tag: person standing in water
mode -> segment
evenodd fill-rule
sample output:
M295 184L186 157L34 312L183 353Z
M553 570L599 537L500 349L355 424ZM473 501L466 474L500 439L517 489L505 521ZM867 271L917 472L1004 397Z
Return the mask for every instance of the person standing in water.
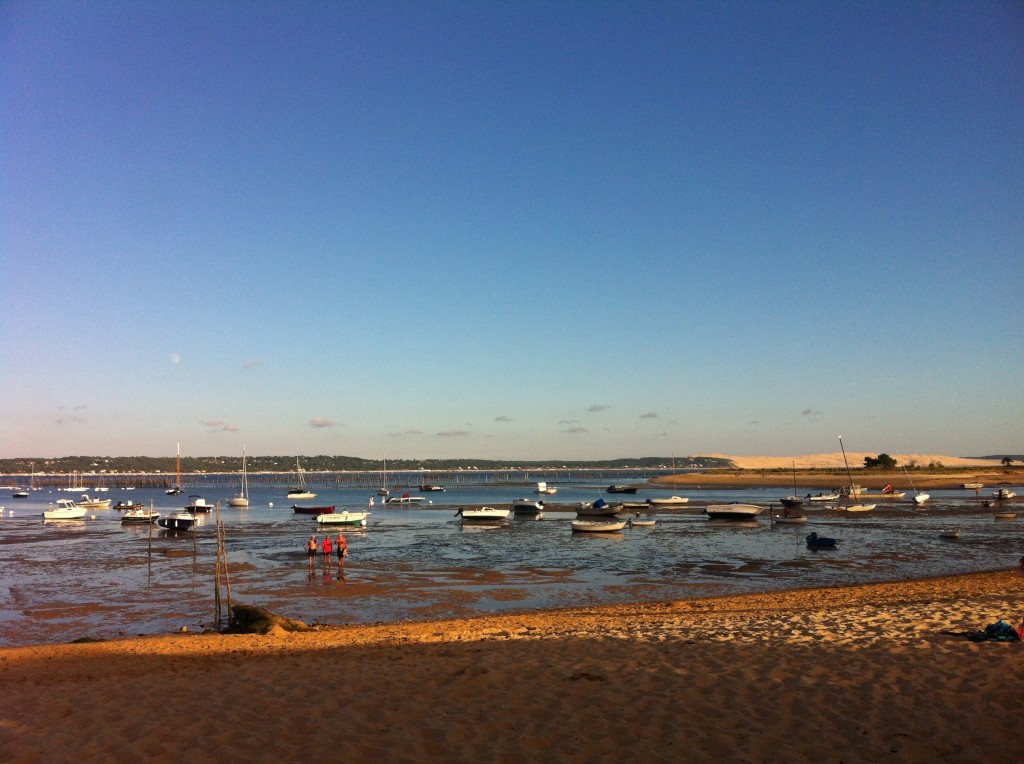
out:
M339 568L344 566L345 562L344 559L348 554L348 544L343 534L339 532L336 545Z
M318 547L315 536L310 536L310 538L306 545L306 550L309 567L312 570L315 564L315 559L318 551Z
M332 541L329 533L325 538L322 544L323 562L325 569L331 568L332 562Z

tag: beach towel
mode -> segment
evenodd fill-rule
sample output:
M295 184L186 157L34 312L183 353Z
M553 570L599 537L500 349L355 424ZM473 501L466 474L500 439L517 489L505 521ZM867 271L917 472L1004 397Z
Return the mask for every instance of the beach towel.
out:
M1009 642L1017 642L1021 641L1021 635L1012 625L1003 620L1000 620L985 627L984 631L967 632L963 635L972 641L979 642L986 641Z

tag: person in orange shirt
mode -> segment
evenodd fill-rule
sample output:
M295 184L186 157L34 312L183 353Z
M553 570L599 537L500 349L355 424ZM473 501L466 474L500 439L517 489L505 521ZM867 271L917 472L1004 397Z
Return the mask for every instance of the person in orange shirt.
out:
M336 544L339 567L344 566L345 563L344 558L348 556L348 543L342 533L339 533Z

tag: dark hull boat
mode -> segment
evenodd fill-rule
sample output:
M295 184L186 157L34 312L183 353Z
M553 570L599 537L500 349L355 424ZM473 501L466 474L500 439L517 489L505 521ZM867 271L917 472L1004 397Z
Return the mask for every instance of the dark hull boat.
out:
M638 487L636 486L611 485L606 490L607 493L636 494Z
M157 524L161 527L172 530L187 530L193 528L197 518L189 512L177 512L165 518L163 517L157 519Z
M295 513L300 514L314 515L331 514L335 512L335 505L327 506L305 506L293 505L292 508Z

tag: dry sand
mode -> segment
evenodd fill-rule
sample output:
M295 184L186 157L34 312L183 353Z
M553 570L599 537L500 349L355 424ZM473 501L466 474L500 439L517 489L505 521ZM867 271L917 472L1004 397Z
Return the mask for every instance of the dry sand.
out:
M886 584L417 623L323 628L309 633L259 636L187 635L0 650L0 761L256 761L316 759L362 762L592 762L859 762L1010 761L1019 759L1024 658L1020 644L976 643L941 632L979 629L1002 617L1019 625L1024 612L1024 576L1005 572Z
M794 456L730 456L718 454L704 454L704 456L731 460L738 469L789 469L795 465L799 469L845 469L843 453L839 452ZM998 469L1001 465L999 460L970 458L931 454L889 454L900 464L926 466L932 463L938 463L948 467L978 467ZM865 457L877 457L879 452L854 452L846 451L846 458L851 468L863 466Z

